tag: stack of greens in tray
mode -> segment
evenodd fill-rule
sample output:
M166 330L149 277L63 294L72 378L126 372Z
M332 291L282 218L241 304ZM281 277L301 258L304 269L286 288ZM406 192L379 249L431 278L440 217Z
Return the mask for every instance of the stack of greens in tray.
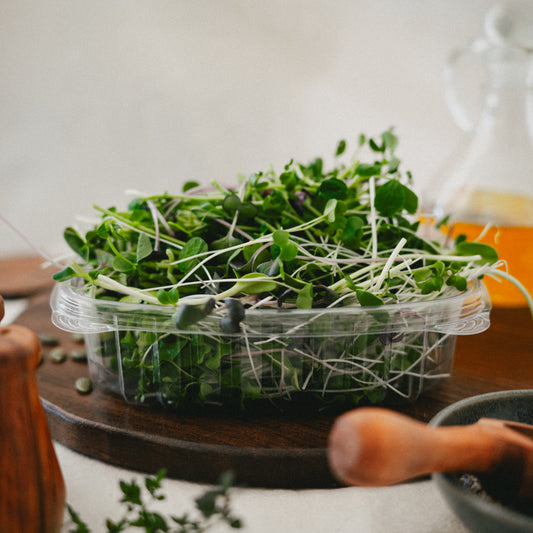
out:
M286 340L271 334L259 338L247 325L246 314L259 309L331 309L350 306L374 307L392 303L400 305L464 292L469 282L487 273L496 274L497 254L491 247L459 238L448 248L423 236L417 219L418 199L410 187L411 175L402 171L396 154L397 138L391 129L372 139L360 135L354 155L347 157L345 141L338 143L334 167L328 171L320 157L305 165L291 160L277 173L273 168L244 177L229 185L213 181L207 186L187 181L180 192L150 196L136 193L127 209L94 207L102 218L86 233L69 226L63 237L81 259L53 276L58 282L77 277L91 298L174 308L175 333L126 329L117 332L121 353L117 355L116 340L100 343L112 371L123 371L127 380L136 382L136 399L142 402L156 396L166 405L184 407L201 403L234 403L241 406L254 399L289 400L304 394L323 403L341 401L355 404L362 400L382 401L388 389L407 396L401 381L427 371L426 359L445 339L437 335L433 341L417 332L400 343L376 334L353 335L336 343L326 335ZM217 318L215 326L202 326L204 318Z

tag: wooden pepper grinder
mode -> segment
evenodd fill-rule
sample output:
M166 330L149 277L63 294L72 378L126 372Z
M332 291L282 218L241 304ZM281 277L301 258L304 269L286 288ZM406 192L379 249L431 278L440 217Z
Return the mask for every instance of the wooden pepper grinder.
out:
M59 533L62 527L65 505L65 487L61 471L53 446L44 410L40 402L35 374L40 355L40 340L30 329L15 325L0 326L0 533ZM4 314L3 300L0 296L0 321Z

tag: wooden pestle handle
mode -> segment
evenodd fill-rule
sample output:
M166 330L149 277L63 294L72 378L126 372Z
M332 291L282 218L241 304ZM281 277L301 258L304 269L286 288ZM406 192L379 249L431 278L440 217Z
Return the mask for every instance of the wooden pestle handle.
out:
M63 477L56 457L44 410L40 402L35 372L40 358L40 343L38 337L29 329L16 325L0 326L0 533L60 533L65 507L65 489Z
M432 427L401 414L382 408L358 408L338 417L331 430L328 443L328 461L333 474L343 483L353 485L376 486L390 485L435 472L489 472L497 468L507 457L514 456L517 447L525 447L518 436L515 442L504 425L479 423L466 426Z

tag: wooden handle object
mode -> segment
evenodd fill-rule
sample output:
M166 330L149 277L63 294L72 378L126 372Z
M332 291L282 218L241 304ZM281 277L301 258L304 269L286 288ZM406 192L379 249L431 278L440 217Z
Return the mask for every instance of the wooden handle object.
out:
M329 436L328 449L328 461L333 474L343 483L351 485L376 486L389 485L435 472L494 473L514 476L520 484L525 475L533 476L533 440L508 428L503 421L483 419L474 424L466 426L432 427L395 412L382 408L360 408L348 412L336 419ZM516 488L531 490L532 482L528 481Z
M38 337L29 329L16 325L0 326L0 533L59 533L63 520L65 505L65 488L62 475L53 446L44 410L40 402L35 373L40 358L40 343Z

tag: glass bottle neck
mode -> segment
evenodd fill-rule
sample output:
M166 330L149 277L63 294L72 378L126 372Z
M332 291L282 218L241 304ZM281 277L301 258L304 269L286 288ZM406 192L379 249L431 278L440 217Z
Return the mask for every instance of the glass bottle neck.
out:
M533 91L528 82L529 57L524 51L503 48L491 50L486 57L486 75L487 79L484 106L477 128L478 131L488 128L492 128L499 141L506 138L516 138L524 136L531 137L528 118L533 105Z

